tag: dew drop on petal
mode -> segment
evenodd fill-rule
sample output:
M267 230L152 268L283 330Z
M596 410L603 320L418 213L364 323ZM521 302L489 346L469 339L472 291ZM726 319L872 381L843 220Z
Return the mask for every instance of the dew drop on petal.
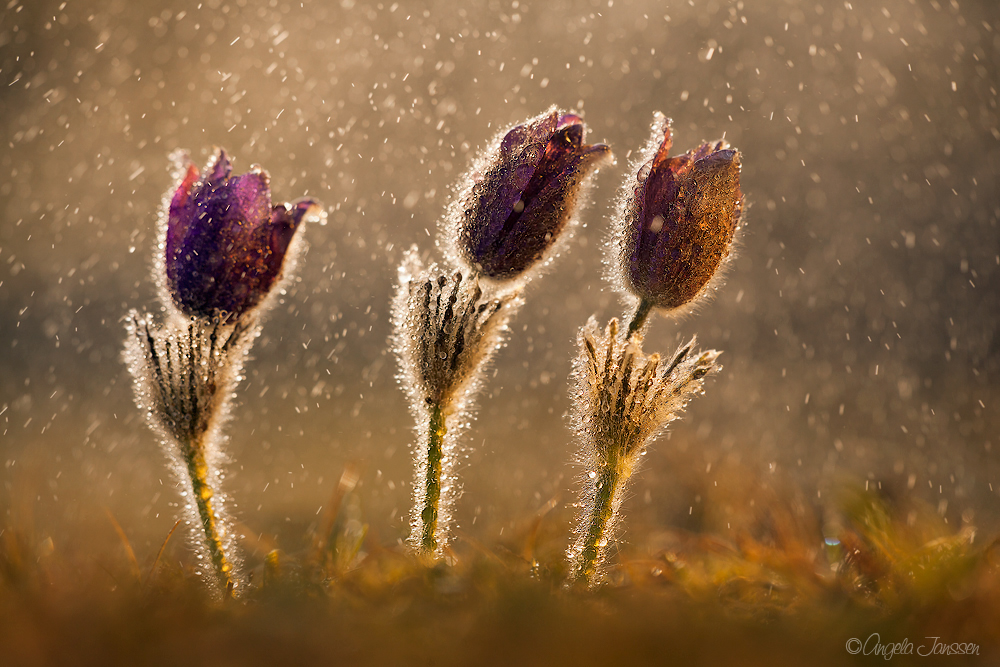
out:
M638 183L644 183L648 176L652 168L652 162L643 165L639 170L636 177Z

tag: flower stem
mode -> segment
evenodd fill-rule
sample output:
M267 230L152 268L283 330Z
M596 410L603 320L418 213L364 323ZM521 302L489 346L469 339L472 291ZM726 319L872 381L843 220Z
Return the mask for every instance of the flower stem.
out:
M441 491L441 477L443 454L443 441L447 431L444 412L440 403L433 405L430 418L425 483L424 506L421 512L422 529L420 546L422 552L431 553L437 549L438 543L436 536L438 521L438 510Z
M650 301L646 299L641 299L629 325L626 340L630 339L633 335L641 330L645 324L652 310L654 304Z
M582 548L579 552L578 562L571 576L571 581L576 582L583 580L589 585L593 584L598 567L603 560L605 550L611 535L611 525L614 514L614 500L622 485L626 482L627 478L616 461L610 461L601 468L595 481L596 489L593 505L590 509L586 532L583 537Z
M202 447L193 447L184 457L192 484L194 498L217 579L225 597L233 597L234 582L232 578L232 566L225 554L218 526L219 522L216 516L212 501L214 493L208 481L208 467Z

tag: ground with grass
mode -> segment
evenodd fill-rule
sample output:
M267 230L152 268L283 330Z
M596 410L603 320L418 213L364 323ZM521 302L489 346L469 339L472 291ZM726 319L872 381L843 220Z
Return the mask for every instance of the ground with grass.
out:
M732 537L667 529L621 548L595 589L565 588L564 539L550 516L531 517L506 543L485 545L460 534L446 563L420 560L399 547L385 548L335 502L293 554L274 549L261 557L248 556L248 581L239 600L222 602L196 576L182 537L174 534L159 553L134 554L126 539L113 555L61 552L49 539L37 544L29 527L8 524L0 535L0 647L4 665L231 665L271 664L584 665L662 664L819 665L864 664L890 656L893 664L998 664L1000 654L1000 543L967 525L955 530L925 507L897 505L873 493L846 489L838 502L835 535L830 518L798 517L779 502L756 513L769 521L746 524ZM976 655L922 656L939 644Z

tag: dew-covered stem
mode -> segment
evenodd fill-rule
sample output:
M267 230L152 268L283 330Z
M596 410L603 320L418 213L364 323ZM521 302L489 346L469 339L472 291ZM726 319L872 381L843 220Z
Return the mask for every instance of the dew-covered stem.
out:
M571 582L584 582L589 585L593 583L598 564L604 560L603 556L611 535L611 524L615 514L614 503L615 496L619 494L628 480L616 461L603 466L601 470L597 471L594 479L595 489L594 500L587 519L587 529L583 536L579 559L571 574Z
M194 446L184 456L188 474L191 481L194 499L217 580L225 597L232 597L235 584L232 578L232 566L226 555L219 530L220 522L213 507L214 492L208 480L209 470L202 446Z
M642 330L652 310L654 303L650 300L644 298L640 300L636 310L632 318L628 328L626 339L630 338L636 333Z
M434 265L425 268L413 249L400 267L400 281L393 304L394 348L400 364L400 381L409 399L415 422L413 501L410 514L409 546L415 553L442 558L449 541L454 505L462 491L455 467L463 452L462 437L474 418L475 400L483 385L483 373L493 356L502 346L508 332L507 323L523 302L518 292L483 288L474 274L457 270L443 270Z
M625 487L636 471L650 441L678 416L690 398L700 391L706 376L717 371L717 350L697 351L693 339L681 347L666 361L657 354L644 354L640 337L619 338L618 322L613 318L602 331L592 317L579 334L579 352L574 367L575 420L581 447L578 461L587 473L581 481L578 521L574 541L568 551L569 583L598 584L609 544L614 541Z
M235 546L229 538L222 496L218 495L216 466L224 439L222 429L227 418L244 359L257 331L256 322L248 317L234 324L219 320L169 321L158 328L133 312L126 354L135 380L137 404L147 413L150 424L161 437L166 452L172 461L181 486L189 486L194 501L189 506L192 539L202 557L210 559L214 577L209 573L205 579L216 581L224 597L233 597L237 581L235 573L238 562L233 560Z
M447 432L444 412L440 404L435 404L431 410L429 422L425 479L424 507L421 511L421 534L420 547L423 552L432 553L437 549L438 543L436 536L438 522L439 504L441 493L441 477L444 454L443 448L445 436Z

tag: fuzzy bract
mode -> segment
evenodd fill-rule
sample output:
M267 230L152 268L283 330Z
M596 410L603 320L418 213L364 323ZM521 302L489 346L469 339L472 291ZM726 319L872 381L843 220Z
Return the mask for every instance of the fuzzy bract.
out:
M668 361L656 354L646 356L641 349L641 337L620 338L616 318L602 331L592 317L579 334L579 352L574 365L575 424L581 445L578 461L585 471L581 481L580 508L575 540L568 553L574 579L584 579L593 583L616 531L620 507L627 485L650 441L679 415L688 401L700 391L706 376L719 370L716 350L698 351L694 349L695 339L680 347Z
M688 401L699 392L706 376L719 370L716 360L719 354L716 350L696 351L694 338L679 348L667 361L655 353L647 355L642 352L642 340L634 337L623 342L618 335L618 322L614 318L602 332L592 317L579 334L579 352L574 369L576 414L587 459L595 466L619 460L634 465L634 460L652 438L678 416Z
M471 423L475 397L481 387L484 370L504 342L508 331L507 323L523 302L517 290L494 294L484 290L475 274L468 271L444 270L434 264L424 267L413 248L399 268L399 283L393 305L394 332L393 343L400 367L399 378L407 395L416 424L415 471L411 542L416 549L441 553L447 544L453 504L461 490L454 468L458 457L461 436Z

